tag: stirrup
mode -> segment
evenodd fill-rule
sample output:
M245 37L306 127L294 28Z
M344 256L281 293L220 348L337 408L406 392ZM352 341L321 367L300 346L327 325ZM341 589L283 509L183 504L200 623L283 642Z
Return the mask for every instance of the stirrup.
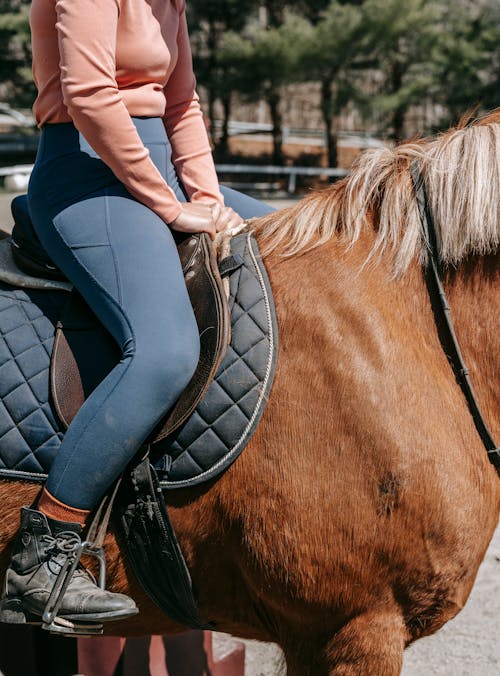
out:
M61 635L71 637L78 637L101 636L103 633L103 625L95 623L88 623L72 621L61 617L56 616L50 624L43 623L41 628L48 631L52 634Z
M104 590L106 579L106 569L105 556L103 548L85 540L77 545L67 552L66 559L58 574L50 594L42 616L42 629L55 633L77 636L101 635L103 631L103 623L73 621L59 616L58 613L68 586L83 554L97 558L99 562L99 571L98 586Z
M83 554L98 558L99 566L98 586L104 591L106 584L106 560L103 546L113 504L122 479L119 477L110 493L104 496L97 510L88 532L86 540L76 545L68 553L65 562L59 572L42 615L42 628L51 632L74 636L84 636L101 635L103 631L103 623L74 621L57 616L71 578L77 567Z

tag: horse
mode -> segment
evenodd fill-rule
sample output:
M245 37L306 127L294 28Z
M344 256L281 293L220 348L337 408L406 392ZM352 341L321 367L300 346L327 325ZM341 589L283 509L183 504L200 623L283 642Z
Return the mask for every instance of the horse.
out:
M411 164L419 161L436 227L440 259L457 334L483 413L494 437L500 434L495 376L499 373L497 303L500 185L500 110L481 119L467 122L438 136L413 140L392 148L373 149L362 155L346 179L250 224L260 244L274 292L280 339L276 375L264 415L245 451L218 480L193 488L170 491L164 497L197 592L201 615L220 631L279 644L283 649L289 676L392 676L400 673L404 648L417 639L435 632L463 608L500 515L500 482L482 444L439 339L425 281L428 251L410 175ZM182 630L157 609L138 586L112 532L107 535L108 588L132 595L141 609L139 616L106 627L114 635L163 634ZM21 504L31 504L40 487L18 481L0 483L0 564L5 570Z

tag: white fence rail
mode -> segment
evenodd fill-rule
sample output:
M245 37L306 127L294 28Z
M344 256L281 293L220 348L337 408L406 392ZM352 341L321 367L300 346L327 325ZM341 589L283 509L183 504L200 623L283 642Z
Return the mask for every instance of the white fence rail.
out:
M296 182L298 176L320 176L337 178L341 178L345 176L349 173L347 170L338 168L306 167L296 166L254 165L238 164L216 164L217 173L229 174L233 173L238 174L252 174L261 175L288 176L288 192L294 194L296 190Z
M33 165L17 165L9 167L0 167L0 177L4 177L4 185L6 189L15 192L26 190L28 185L29 177L33 168Z
M231 174L248 174L262 176L288 176L288 192L293 195L296 191L297 183L297 177L302 176L311 176L341 178L347 175L348 171L344 169L333 168L291 166L259 165L237 164L216 164L217 171L226 175ZM4 177L6 188L13 191L26 189L29 178L33 165L16 165L16 166L0 168L0 177ZM257 183L255 187L261 187Z
M34 165L16 165L9 167L0 167L0 176L4 176L2 177L18 174L25 174L30 175Z

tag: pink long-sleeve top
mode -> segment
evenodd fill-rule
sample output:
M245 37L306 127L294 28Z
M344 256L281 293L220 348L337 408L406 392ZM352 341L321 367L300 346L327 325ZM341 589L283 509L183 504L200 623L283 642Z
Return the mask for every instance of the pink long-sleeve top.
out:
M173 161L191 201L223 203L195 85L185 12L185 0L33 0L30 17L33 58L33 74L38 93L33 110L38 125L71 121L134 197L157 213L168 224L180 214L180 204L149 156L132 121L131 116L162 117L171 144Z

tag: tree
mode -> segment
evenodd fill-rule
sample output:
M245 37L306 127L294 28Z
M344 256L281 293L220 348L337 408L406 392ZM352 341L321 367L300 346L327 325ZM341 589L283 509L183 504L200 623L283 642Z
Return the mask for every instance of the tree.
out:
M210 121L212 133L215 128L215 104L217 99L221 99L225 113L225 119L224 128L226 132L222 134L222 145L227 146L227 125L230 113L232 89L228 87L228 62L221 57L225 35L230 31L238 31L242 30L251 14L256 11L259 4L258 0L191 0L188 4L189 18L193 47L195 70L199 83L206 88L208 97L208 116Z
M433 94L433 99L445 106L449 114L442 122L447 125L458 120L465 111L475 107L492 108L500 104L500 6L497 0L488 0L478 3L459 3L443 0L442 30L433 53L432 62L436 84Z
M309 36L309 40L303 43L302 64L307 77L321 82L321 111L325 127L329 165L334 167L338 165L337 149L338 141L335 129L338 117L345 108L357 95L356 80L359 76L358 71L364 64L364 41L366 30L362 12L359 7L351 3L343 3L333 0L322 14Z
M365 100L365 108L376 108L379 113L387 117L392 136L396 141L403 138L405 118L407 111L411 105L420 103L427 95L433 84L433 75L431 65L431 56L439 35L442 9L437 2L432 4L426 0L366 0L362 6L363 18L367 28L367 49L372 52L376 61L376 67L372 72L372 92Z
M291 10L306 19L313 24L316 24L320 19L324 11L328 6L332 0L293 0L292 2L288 3Z
M228 61L232 58L236 70L235 83L239 92L250 101L264 100L268 106L272 123L273 149L273 162L280 165L283 161L282 142L282 116L280 108L282 86L299 79L298 70L301 66L302 43L307 37L311 25L302 18L287 13L282 24L277 27L265 27L251 26L242 36L233 35L230 46L233 54L227 54Z
M485 29L483 35L484 42L488 57L488 64L483 82L483 90L481 100L485 109L492 109L500 105L500 4L495 0L491 0L488 4L488 8L485 14Z
M35 91L31 73L31 48L28 12L29 12L29 0L0 0L0 83L2 90L2 98L14 105L30 106L33 102L35 97Z

